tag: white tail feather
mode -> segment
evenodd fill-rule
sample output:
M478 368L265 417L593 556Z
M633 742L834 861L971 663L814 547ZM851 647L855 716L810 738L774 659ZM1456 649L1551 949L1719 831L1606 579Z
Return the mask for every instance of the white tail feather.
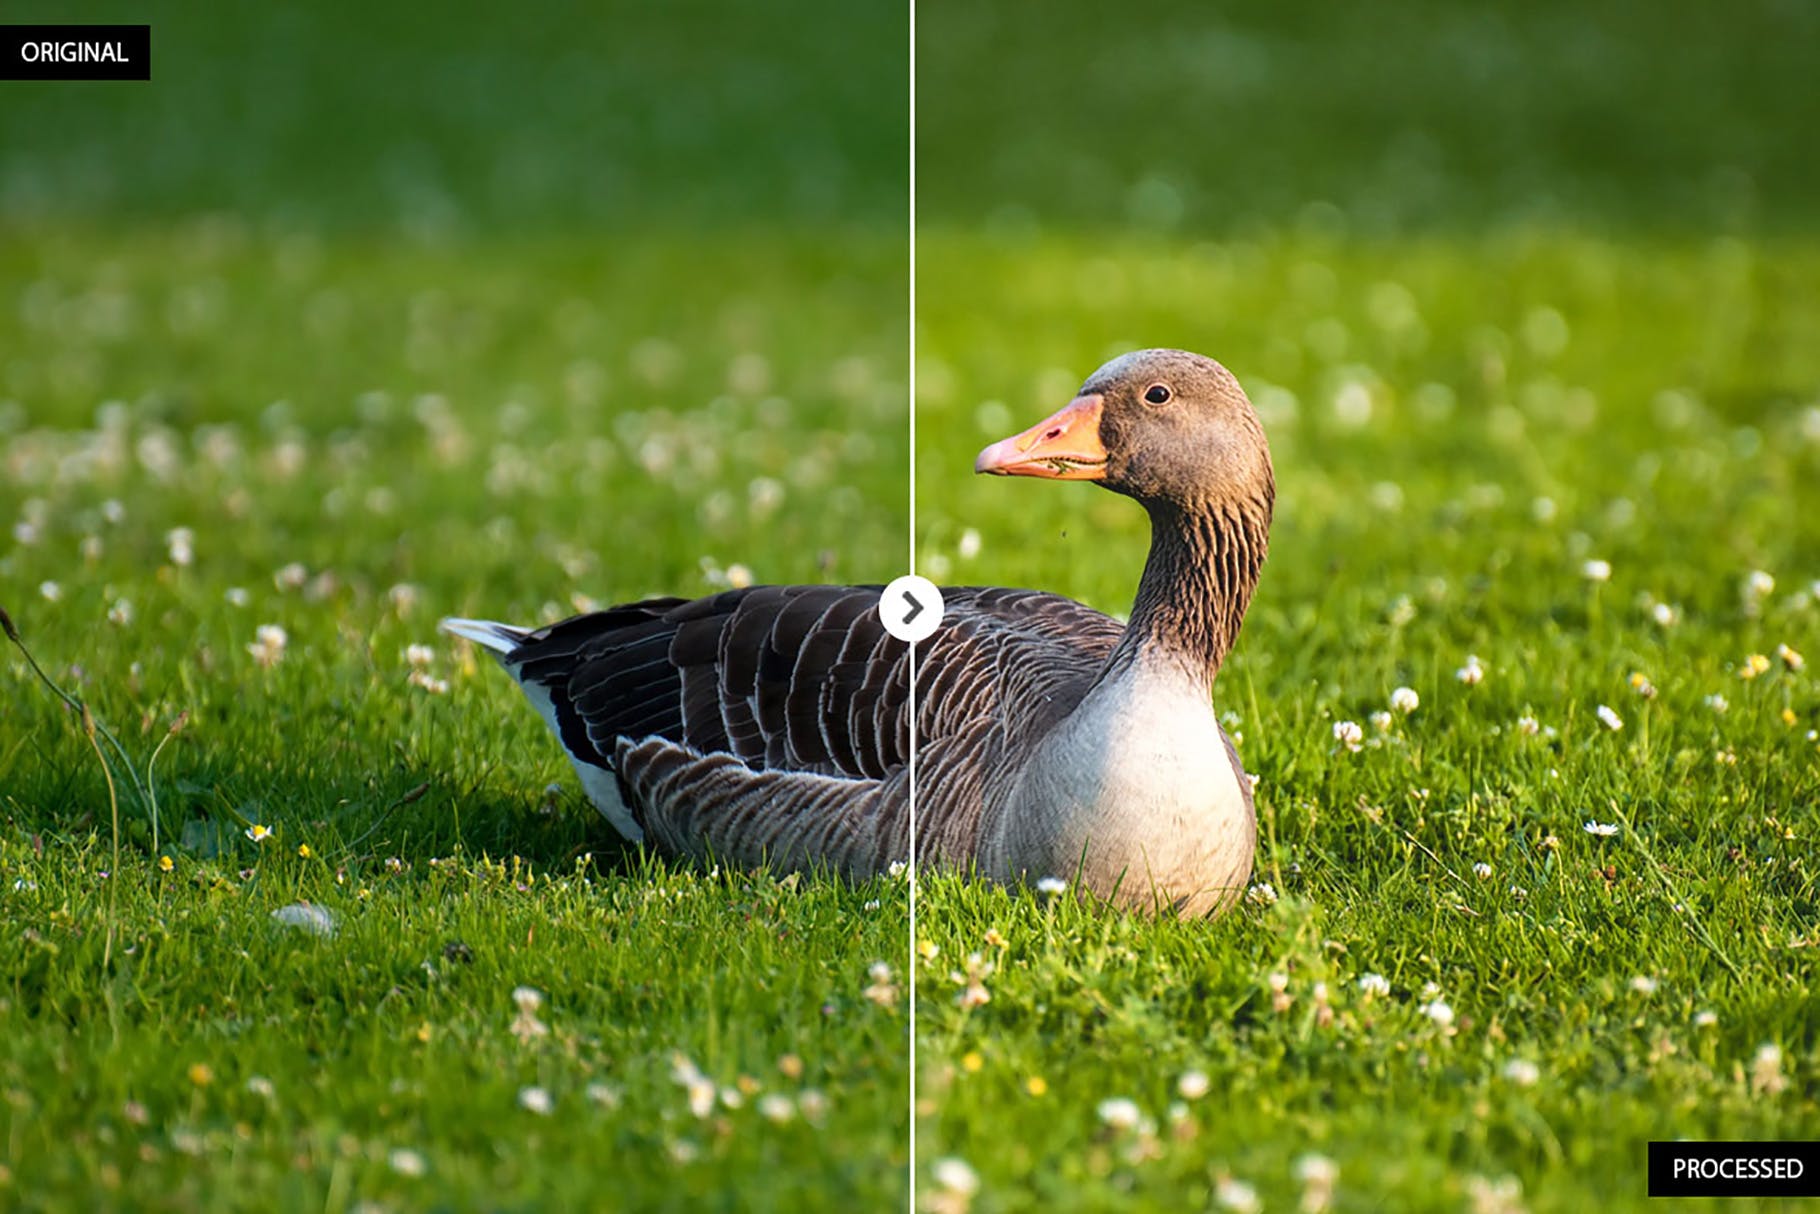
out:
M449 617L439 621L439 629L444 632L470 640L503 657L519 647L529 634L529 630L495 622Z

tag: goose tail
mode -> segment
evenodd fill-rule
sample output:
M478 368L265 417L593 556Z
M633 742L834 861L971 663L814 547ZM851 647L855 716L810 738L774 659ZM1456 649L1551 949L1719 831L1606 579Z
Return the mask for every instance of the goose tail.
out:
M521 646L530 634L530 630L490 621L449 617L439 621L439 629L444 632L470 640L493 652L502 659Z

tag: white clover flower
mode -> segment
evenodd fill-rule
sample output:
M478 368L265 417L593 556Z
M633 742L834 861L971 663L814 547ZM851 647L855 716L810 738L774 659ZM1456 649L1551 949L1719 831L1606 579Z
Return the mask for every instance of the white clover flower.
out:
M1303 1214L1320 1214L1330 1208L1334 1190L1339 1177L1339 1166L1332 1159L1316 1153L1308 1153L1299 1157L1294 1164L1294 1175L1304 1188L1300 1205Z
M1035 884L1035 888L1038 893L1047 897L1053 897L1064 893L1067 888L1067 883L1058 877L1046 876L1039 879Z
M1542 730L1537 718L1531 715L1524 715L1517 721L1517 729L1523 736L1534 737Z
M967 528L962 532L957 545L957 555L964 560L971 560L978 556L981 550L982 544L980 533L975 528Z
M522 985L513 989L511 996L518 1011L509 1029L523 1043L548 1035L550 1028L536 1015L543 1002L543 994L534 988Z
M1481 879L1488 879L1492 876L1493 872L1492 866L1488 863L1484 862L1477 862L1472 867L1473 874Z
M1194 1101L1201 1099L1209 1092L1211 1085L1210 1079L1203 1071L1191 1070L1182 1074L1178 1079L1176 1087L1179 1095L1185 1100Z
M829 1105L828 1098L817 1089L810 1088L802 1090L797 1097L797 1108L802 1117L812 1123L820 1123L826 1115Z
M1449 1027L1454 1023L1455 1013L1447 1003L1437 998L1421 1006L1418 1010L1436 1025L1444 1029Z
M1693 1023L1695 1028L1703 1029L1716 1027L1718 1020L1716 1013L1710 1010L1703 1010L1694 1016Z
M1729 708L1729 702L1723 695L1715 693L1704 697L1705 706L1717 714L1725 714Z
M299 562L291 562L280 568L274 575L274 583L276 588L282 591L299 589L307 582L309 575L307 568Z
M1777 646L1776 653L1789 672L1799 672L1805 667L1805 659L1800 653L1784 643Z
M1506 1063L1501 1072L1504 1079L1519 1087L1532 1087L1539 1081L1540 1073L1538 1065L1532 1061L1520 1058L1512 1058Z
M792 1119L796 1111L794 1103L786 1095L771 1093L761 1098L756 1107L762 1117L775 1124L782 1124Z
M41 596L46 600L53 603L61 600L63 593L61 586L56 581L46 580L41 583L39 589Z
M518 1095L518 1103L523 1109L539 1116L549 1116L554 1110L554 1101L550 1093L542 1086L528 1086L521 1089Z
M1336 742L1351 752L1360 751L1363 738L1363 731L1357 723L1349 720L1335 722L1332 728L1332 735Z
M1262 1202L1256 1190L1252 1185L1230 1177L1221 1177L1216 1184L1216 1198L1221 1205L1237 1214L1258 1214L1262 1209Z
M173 564L182 567L186 567L192 564L194 559L193 547L194 533L189 527L178 527L167 532L166 537L168 553Z
M1596 558L1585 561L1581 569L1582 576L1586 579L1593 582L1608 582L1612 573L1612 567L1608 561Z
M1278 900L1278 895L1271 883L1267 882L1259 882L1252 885L1247 889L1246 898L1249 903L1260 906L1267 906L1275 904Z
M1134 1128L1139 1124L1142 1116L1140 1109L1134 1101L1126 1098L1108 1098L1100 1102L1097 1107L1097 1115L1102 1122L1117 1129L1126 1130Z
M132 603L124 597L116 600L107 613L107 618L113 623L119 626L125 626L131 623L134 615L134 609Z
M1583 825L1583 830L1587 833L1596 837L1612 837L1618 834L1620 830L1620 825L1601 823L1589 819Z
M1369 722L1376 733L1388 733L1392 726L1393 718L1388 711L1378 710L1370 714Z
M423 1176L427 1171L427 1162L421 1153L407 1148L398 1148L391 1151L388 1158L391 1169L400 1175L415 1178Z
M1782 1072L1783 1057L1780 1048L1775 1043L1764 1043L1753 1058L1751 1069L1751 1083L1754 1088L1764 1094L1778 1094L1786 1088L1787 1082Z
M1455 675L1457 681L1468 686L1475 686L1483 681L1485 673L1481 660L1475 655L1468 655L1464 665L1457 669Z
M1417 710L1420 704L1420 697L1414 689L1404 686L1400 686L1391 693L1389 702L1392 709L1405 715L1411 714Z
M1373 972L1368 972L1360 977L1356 984L1359 991L1367 997L1379 997L1389 995L1391 988L1391 983L1383 975Z
M1609 730L1616 731L1621 730L1624 726L1624 722L1618 713L1607 705L1600 704L1597 709L1597 717Z
M288 633L279 625L265 624L256 627L256 641L246 646L247 651L260 666L269 668L281 661L288 645Z
M404 658L409 666L421 668L431 665L435 657L435 650L431 646L418 643L414 643L407 646L404 651Z
M1641 975L1631 977L1629 987L1632 992L1646 996L1654 995L1658 989L1658 981L1652 977Z
M1758 570L1749 574L1745 581L1744 588L1745 594L1749 597L1759 599L1764 598L1773 592L1776 584L1774 577L1766 571Z
M977 1192L980 1183L977 1173L964 1161L955 1157L945 1157L935 1161L932 1167L932 1175L938 1185L949 1194L969 1196Z
M1663 628L1673 627L1679 620L1679 612L1677 608L1666 603L1657 602L1651 609L1652 618L1657 625Z
M862 992L864 998L882 1007L895 1007L898 997L898 989L892 980L893 974L892 968L885 962L877 961L869 969L870 983Z
M672 1055L671 1077L674 1082L680 1085L687 1086L703 1081L704 1077L698 1068L687 1055L677 1052Z
M413 669L407 677L407 682L431 694L439 695L448 693L451 687L447 680L434 677L422 669Z

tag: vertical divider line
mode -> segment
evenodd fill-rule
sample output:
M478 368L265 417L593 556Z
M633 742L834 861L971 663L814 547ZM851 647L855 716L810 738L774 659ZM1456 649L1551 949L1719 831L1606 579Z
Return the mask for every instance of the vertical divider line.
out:
M906 956L908 1000L907 1051L908 1073L908 1214L915 1214L917 1190L917 958L916 947L918 878L917 851L917 794L918 706L916 646L908 647L909 674L908 699L909 721L908 792L908 902ZM917 487L916 306L917 301L916 222L916 0L906 0L908 23L908 313L907 318L908 368L908 572L915 574L917 551L916 522Z

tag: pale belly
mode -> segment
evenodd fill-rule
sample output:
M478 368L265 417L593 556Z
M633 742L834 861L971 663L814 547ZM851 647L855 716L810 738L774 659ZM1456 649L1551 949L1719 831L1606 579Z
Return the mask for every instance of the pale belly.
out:
M1199 917L1228 904L1241 893L1250 874L1255 845L1255 823L1206 694L1156 679L1129 678L1118 684L1103 685L1038 749L981 850L990 874L1003 880L1074 879L1100 897L1129 908Z

